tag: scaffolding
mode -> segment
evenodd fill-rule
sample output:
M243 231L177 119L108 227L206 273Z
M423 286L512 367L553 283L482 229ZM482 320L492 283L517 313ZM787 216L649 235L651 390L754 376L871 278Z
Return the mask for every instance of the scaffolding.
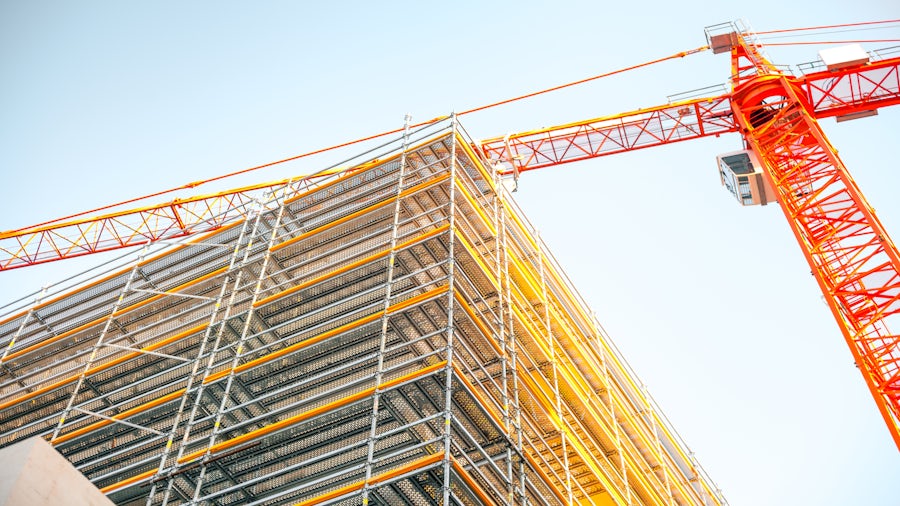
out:
M0 446L40 434L117 504L725 504L724 499L658 409L461 126L452 117L404 134L364 154L370 160L314 180L298 179L265 194L222 229L155 254L146 246L123 268L0 319Z

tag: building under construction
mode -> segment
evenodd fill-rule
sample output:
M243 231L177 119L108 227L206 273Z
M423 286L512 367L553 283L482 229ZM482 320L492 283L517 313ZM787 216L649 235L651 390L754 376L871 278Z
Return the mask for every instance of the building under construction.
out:
M724 500L657 409L566 277L499 182L499 178L454 119L407 132L344 169L292 181L263 194L219 230L155 252L148 246L130 256L127 264L64 293L1 317L0 445L39 435L45 438L116 504L724 504Z

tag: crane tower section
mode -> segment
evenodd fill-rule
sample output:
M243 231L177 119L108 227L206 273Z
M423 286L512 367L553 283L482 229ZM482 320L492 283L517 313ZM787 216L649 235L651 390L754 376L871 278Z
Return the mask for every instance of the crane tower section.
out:
M900 253L825 135L816 118L816 107L822 104L823 86L778 71L745 35L733 32L725 38L731 41L732 79L734 86L731 102L736 123L748 147L760 159L766 181L773 189L789 224L896 444L900 448L900 334L896 333L900 326ZM881 79L850 87L850 95L858 94L858 107L850 108L836 100L827 107L830 115L841 117L876 110L881 104L896 103L898 88L897 64L893 63L873 72ZM866 70L867 59L851 58L831 63L827 72L856 68L864 69L847 75L859 75ZM833 91L842 78L839 72L829 85ZM712 46L721 37L707 31Z
M707 40L715 53L731 53L731 91L722 95L679 101L633 111L487 139L480 146L506 175L588 159L734 132L743 135L746 156L718 162L720 179L744 206L778 201L845 339L895 443L900 449L900 336L890 329L900 328L900 253L823 133L818 119L833 117L841 121L875 114L878 108L900 104L900 57L867 60L851 50L850 57L828 58L824 69L794 76L769 62L759 51L750 34L731 23L706 28Z

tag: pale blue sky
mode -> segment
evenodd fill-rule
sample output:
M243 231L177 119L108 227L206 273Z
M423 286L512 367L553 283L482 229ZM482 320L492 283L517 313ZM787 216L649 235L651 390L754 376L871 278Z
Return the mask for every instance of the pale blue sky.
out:
M419 121L704 45L703 26L743 18L760 30L900 18L900 9L892 0L801 2L765 1L755 2L591 2L328 2L309 7L299 2L2 2L0 15L0 229L11 229L398 127L408 111ZM900 496L900 459L779 208L741 208L719 185L714 155L742 147L735 134L558 167L524 175L516 198L682 436L733 505L782 505L897 504ZM463 125L476 139L665 103L667 95L724 82L730 69L727 56L706 53L464 118ZM822 122L824 129L896 242L900 237L900 182L896 159L900 112L895 109L849 123ZM82 260L0 274L0 305L96 261ZM217 187L310 172L337 158L321 157L283 166ZM769 50L777 64L815 60L816 47ZM895 29L833 35L829 38L900 38Z

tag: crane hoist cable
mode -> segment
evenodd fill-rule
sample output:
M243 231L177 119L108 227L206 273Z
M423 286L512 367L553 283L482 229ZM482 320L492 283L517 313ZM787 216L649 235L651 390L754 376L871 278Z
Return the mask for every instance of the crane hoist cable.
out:
M5 233L13 233L62 222L90 214L108 210L183 190L194 188L202 185L289 162L402 132L403 128L398 128L307 152L301 154L190 183L81 212L29 226L11 230ZM691 50L684 51L646 62L563 84L477 107L458 112L457 116L465 115L578 85L673 59L680 58L707 50L709 46L702 46ZM770 34L877 25L900 23L900 19L863 22L752 32L757 36ZM858 42L900 42L900 39L879 39L881 40L822 42L763 43L767 46L811 44L847 43ZM411 127L423 126L445 118L440 117L411 125Z
M780 39L796 39L802 37L817 37L827 35L850 33L856 33L877 31L894 30L900 28L900 24L893 26L878 26L862 28L853 28L826 30L814 32L800 33L788 33L777 35L770 35L756 36L759 41L766 41Z
M900 19L838 24L752 32L758 39L761 46L815 45L862 43L898 43L900 39L892 38L880 38L849 40L850 39L819 41L767 42L776 39L786 39L804 37L812 37L842 33L892 29L898 26L888 26L900 24Z
M846 40L824 41L806 41L784 42L778 42L774 43L762 42L760 46L780 46L803 45L817 45L840 44L865 43L900 43L900 39L861 39L857 40Z
M900 19L894 19L892 20L886 20L863 22L838 24L832 25L825 25L809 27L785 29L762 31L754 31L753 34L758 36L779 33L786 33L802 31L821 30L837 28L842 28L863 26L883 24L887 24L900 23Z
M394 134L402 132L404 128L398 128L372 135L341 143L286 158L175 187L70 215L28 226L4 232L8 234L45 226L104 211L182 190L194 188L202 185L315 155ZM567 83L469 109L456 113L458 117L529 98L637 69L673 59L681 58L707 50L709 46L702 46L697 48L672 54L668 56L596 75ZM410 125L411 129L422 126L447 118L444 116Z

